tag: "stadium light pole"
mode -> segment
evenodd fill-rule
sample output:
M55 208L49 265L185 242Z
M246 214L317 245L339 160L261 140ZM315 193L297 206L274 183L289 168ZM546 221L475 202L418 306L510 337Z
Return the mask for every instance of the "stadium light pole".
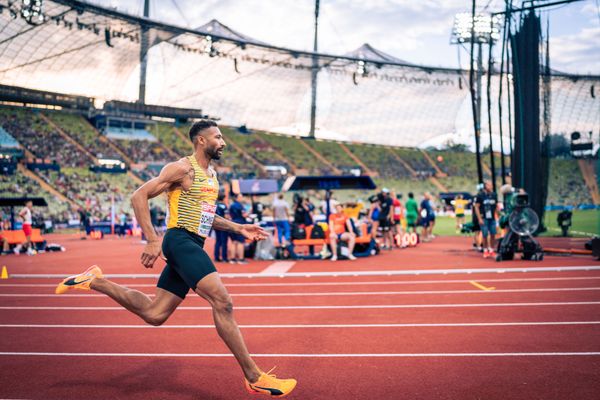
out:
M320 0L315 0L315 12L314 35L314 40L312 61L311 78L311 105L310 124L310 128L309 137L315 139L316 112L317 92L318 63L318 59L316 55L318 48L318 20L319 16Z
M482 170L480 142L481 136L481 110L482 88L483 64L483 44L488 43L492 43L499 38L498 18L489 14L475 14L475 0L473 0L472 13L461 13L456 15L450 43L460 45L469 41L471 46L470 79L470 86L473 114L475 137L475 145L478 179L479 184L483 182L483 174ZM474 87L473 76L473 56L475 43L478 45L477 56L477 67L476 88ZM490 138L490 150L492 150L491 136Z
M140 75L139 90L138 101L141 105L145 103L146 85L147 61L147 55L149 43L148 34L148 30L143 24L141 27L141 32L140 53L139 57L140 61ZM150 11L150 0L144 0L144 17L149 19Z

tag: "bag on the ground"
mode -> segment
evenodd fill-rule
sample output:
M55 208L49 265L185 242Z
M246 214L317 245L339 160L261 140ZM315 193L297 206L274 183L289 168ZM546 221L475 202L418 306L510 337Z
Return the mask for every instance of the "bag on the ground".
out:
M310 238L313 239L324 239L325 237L325 232L321 225L319 224L315 224L313 227Z
M292 239L306 239L306 231L304 227L295 223L292 227Z

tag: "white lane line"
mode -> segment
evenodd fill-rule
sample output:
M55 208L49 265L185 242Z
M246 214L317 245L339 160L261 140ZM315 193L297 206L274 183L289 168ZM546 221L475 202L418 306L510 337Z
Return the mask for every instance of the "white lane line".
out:
M276 283L226 283L225 287L292 287L297 286L301 287L322 286L352 286L375 285L401 285L424 284L466 283L470 283L470 280L431 280L401 281L394 280L392 281L364 281L342 282L316 282ZM557 281L600 280L600 276L595 277L561 277L553 278L525 278L487 279L479 279L478 281L483 283L492 282L534 282ZM56 287L56 284L22 284L18 283L4 284L0 283L0 288L5 287ZM156 284L122 284L127 287L133 288L156 287Z
M581 266L543 267L516 267L496 268L446 269L432 269L398 270L358 271L336 271L314 272L289 272L284 275L286 277L334 277L377 276L418 275L423 275L440 274L444 275L451 274L475 274L484 273L549 272L582 271L595 271L600 270L600 266L596 265L585 265ZM223 273L219 275L223 278L251 278L280 277L280 274L259 275L261 273ZM68 273L61 274L11 274L10 278L63 278L72 274ZM107 274L104 276L110 279L115 278L158 278L160 274Z
M400 328L423 327L482 327L525 326L544 326L589 325L600 325L600 321L552 321L548 322L490 322L468 323L409 323L387 324L308 324L238 325L242 329L278 329L323 328ZM212 329L216 327L210 324L204 325L168 325L156 326L137 324L120 325L92 324L0 324L0 328L39 329L61 328L64 329Z
M233 297L270 297L323 296L362 296L385 295L400 295L433 294L481 294L490 295L496 293L554 292L577 291L595 291L600 290L600 287L577 287L575 288L539 288L517 289L504 289L491 291L471 290L407 291L378 291L356 292L287 292L265 293L229 293ZM53 294L23 293L10 293L8 294L0 294L0 297L60 297L64 298L85 297L107 297L106 295L100 294ZM153 293L146 293L147 296L154 297Z
M357 309L410 309L433 308L476 308L499 307L529 307L552 306L575 306L600 305L600 302L588 301L590 302L544 302L522 303L469 303L447 304L408 304L358 305L336 305L294 306L234 306L235 311L242 310L334 310ZM69 311L128 311L122 307L114 306L63 306L1 306L0 310L46 310ZM187 311L212 310L212 308L207 306L182 306L177 308L178 311Z
M280 275L285 274L294 266L295 262L287 261L278 261L271 264L266 268L258 274L259 276Z
M251 357L310 358L334 358L369 357L394 358L445 357L535 357L558 356L600 356L600 352L515 352L511 353L335 353L293 354L289 353L283 354L250 354ZM194 358L233 357L233 355L228 353L72 353L50 352L0 352L0 356L48 356L71 357L143 357Z

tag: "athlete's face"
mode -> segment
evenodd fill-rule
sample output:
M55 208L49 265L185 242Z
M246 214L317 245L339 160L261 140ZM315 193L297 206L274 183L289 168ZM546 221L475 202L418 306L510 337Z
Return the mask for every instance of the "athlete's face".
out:
M226 144L222 135L218 127L210 127L205 130L198 138L199 142L203 147L205 152L211 159L218 160L221 158L224 149Z

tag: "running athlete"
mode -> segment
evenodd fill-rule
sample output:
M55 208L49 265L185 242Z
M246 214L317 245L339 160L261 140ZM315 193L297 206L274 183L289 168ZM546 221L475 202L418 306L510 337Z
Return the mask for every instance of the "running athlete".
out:
M143 293L122 286L103 278L102 272L98 266L93 266L81 274L66 278L56 289L56 293L60 294L72 289L94 290L105 294L149 324L157 326L164 323L184 299L190 289L203 298L211 305L217 332L233 354L243 370L246 388L249 392L265 394L274 397L282 397L290 393L296 385L296 379L279 379L260 370L250 356L240 331L234 318L232 301L212 262L203 248L204 242L212 227L236 233L253 240L262 240L266 238L265 230L256 225L241 225L215 215L219 186L215 173L210 166L210 161L220 159L226 144L215 121L203 120L193 124L188 134L194 146L194 154L167 165L163 168L159 176L145 183L132 195L132 204L138 221L147 239L147 243L141 257L141 262L147 269L152 267L161 254L161 243L151 223L148 201L164 192L168 195L167 231L162 242L162 252L167 262L158 281L155 297L151 299Z

